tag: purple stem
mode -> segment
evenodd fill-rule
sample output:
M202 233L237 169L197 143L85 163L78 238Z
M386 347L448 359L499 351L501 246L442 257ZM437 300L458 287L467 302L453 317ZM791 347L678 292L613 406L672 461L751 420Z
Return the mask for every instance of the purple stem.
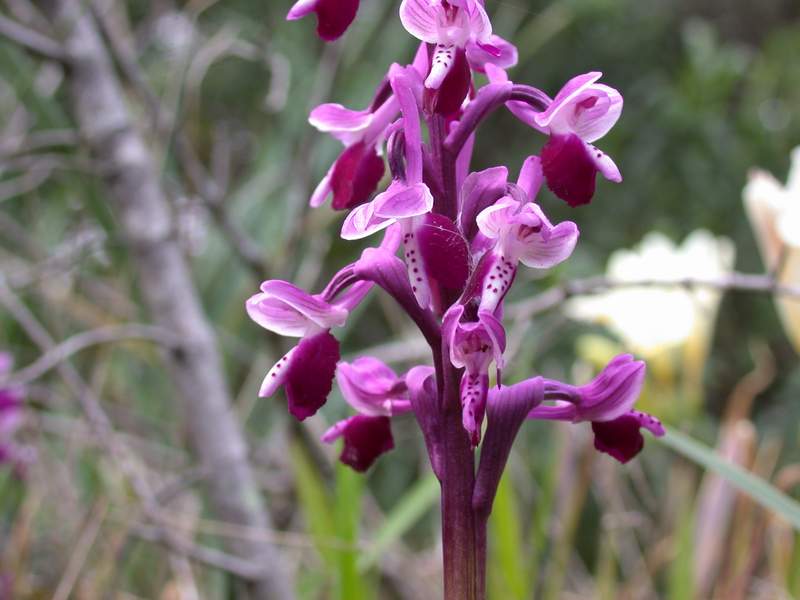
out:
M441 499L443 554L444 600L483 600L483 594L479 589L479 584L485 577L478 572L478 540L475 514L472 509L472 497L475 483L474 454L468 435L462 424L462 414L459 395L459 384L461 373L450 364L447 348L443 348L442 362L444 367L444 392L440 406L441 414L442 463L441 468Z
M545 110L551 101L547 95L534 87L507 82L489 84L480 89L476 96L468 106L455 129L450 132L445 141L444 150L452 156L457 156L469 137L476 129L480 122L499 107L509 101L518 101L526 103L536 109L541 111Z
M431 141L431 146L434 162L439 164L439 171L442 193L439 197L435 198L434 207L434 212L444 215L455 222L458 211L458 194L456 178L456 158L458 154L449 152L444 141L447 137L447 121L443 116L434 114L428 123Z

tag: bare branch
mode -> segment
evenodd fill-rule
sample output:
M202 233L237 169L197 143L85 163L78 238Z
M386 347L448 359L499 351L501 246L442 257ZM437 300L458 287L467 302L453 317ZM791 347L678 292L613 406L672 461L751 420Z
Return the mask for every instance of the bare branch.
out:
M241 426L236 420L214 332L203 310L188 264L174 235L173 215L161 184L161 178L150 151L130 111L107 50L98 32L91 14L84 10L81 0L50 0L47 15L62 34L68 61L67 77L74 113L81 135L95 156L104 158L109 168L103 171L110 206L116 217L139 274L139 287L151 315L158 324L180 336L181 346L165 355L167 368L183 408L187 431L201 464L210 468L213 474L208 480L210 501L221 519L259 529L269 528L270 519L248 461L247 446ZM275 598L290 600L294 595L288 569L284 567L282 557L268 544L242 540L231 543L232 552L255 561L260 567L253 589L255 597L262 599Z
M0 14L0 34L15 43L29 51L41 57L63 63L65 60L65 56L61 47L57 42L44 35Z
M167 348L176 348L179 344L178 338L162 328L143 324L124 324L99 328L77 334L50 349L30 365L11 374L6 379L0 378L0 387L7 385L20 385L28 383L40 377L75 354L90 347L103 344L128 341L143 340L157 343Z
M554 308L571 297L596 294L614 289L625 288L652 287L683 288L689 290L707 288L723 291L736 291L770 293L781 296L800 298L800 286L781 284L770 275L738 273L734 272L724 277L716 279L685 278L676 280L646 279L626 281L614 280L601 276L570 280L565 281L528 300L519 302L509 307L509 314L518 319L525 319Z

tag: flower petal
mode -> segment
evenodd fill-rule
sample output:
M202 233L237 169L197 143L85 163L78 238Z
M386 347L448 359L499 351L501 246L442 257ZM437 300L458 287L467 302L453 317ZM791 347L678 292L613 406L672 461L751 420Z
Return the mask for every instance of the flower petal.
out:
M593 422L592 427L595 437L594 442L595 448L599 451L609 454L623 464L628 462L640 452L644 444L644 439L640 431L642 426L658 437L664 435L664 429L659 421L647 414L636 411L632 411L610 421Z
M542 149L541 156L543 170L548 186L554 194L573 207L589 203L595 191L597 166L585 143L576 135L552 135Z
M317 30L319 37L326 41L332 41L338 39L354 20L359 6L359 0L299 0L290 10L287 16L287 20L294 20L304 17L312 12L316 12L318 21Z
M380 217L374 214L374 202L360 205L350 212L343 223L340 236L344 239L349 240L361 239L392 225L397 219Z
M376 196L373 202L375 216L387 219L407 218L428 213L433 207L433 197L428 187L423 183L408 185L399 181L394 181L386 191Z
M370 110L351 110L339 104L327 103L316 107L311 112L308 119L310 124L322 132L330 133L345 143L355 143L354 134L359 134L369 127L375 117Z
M370 357L360 357L351 363L341 362L337 365L336 378L340 389L347 402L359 413L370 416L390 416L410 411L411 409L406 386L404 380L398 377L393 370L376 358Z
M549 269L561 263L571 255L577 243L579 232L577 225L569 220L559 224L549 231L547 237L535 235L526 240L524 245L519 246L522 251L519 257L520 262L529 267L541 269Z
M468 43L466 47L466 55L472 69L482 72L485 70L487 63L505 69L510 68L516 65L518 60L518 54L516 46L496 35L491 35L487 43Z
M403 0L399 10L400 18L403 26L411 35L424 42L434 44L439 41L439 36L438 19L440 12L440 8L436 5L428 0Z
M390 421L389 417L356 415L336 424L323 435L323 441L331 443L340 437L344 437L344 447L339 458L342 463L346 464L359 472L365 472L380 455L394 448L394 443L391 431Z
M423 223L417 228L416 237L426 274L448 290L455 296L459 295L463 289L469 274L470 263L469 250L467 243L455 226L447 217L439 214L430 213L424 217Z
M602 76L602 72L590 72L575 77L569 80L560 90L549 107L543 112L538 114L535 119L537 124L543 128L549 128L554 119L560 119L566 111L572 108L571 104L583 92L598 80Z
M462 232L468 240L472 240L478 231L479 226L476 220L480 212L493 204L504 195L508 178L508 168L500 166L487 169L483 171L472 173L467 176L461 188L461 207L458 222Z
M350 209L366 202L377 187L385 171L384 161L377 153L373 146L368 146L363 142L358 142L345 149L337 160L333 167L330 178L330 185L333 192L332 207L336 210Z
M319 334L301 340L287 362L284 385L288 402L288 411L300 421L316 413L319 408L324 405L332 388L337 363L340 358L339 343L327 330Z
M533 202L538 194L544 179L540 157L533 155L527 158L523 164L517 181L517 185L524 190L529 201Z

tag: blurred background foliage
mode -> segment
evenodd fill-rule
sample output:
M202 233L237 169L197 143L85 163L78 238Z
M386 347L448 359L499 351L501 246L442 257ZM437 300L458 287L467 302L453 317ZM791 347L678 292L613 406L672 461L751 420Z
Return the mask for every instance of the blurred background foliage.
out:
M176 160L176 130L183 131L224 190L224 210L259 243L271 276L317 290L337 268L358 255L365 244L343 242L336 236L342 216L327 209L307 211L307 197L338 152L338 145L307 125L308 110L324 100L365 107L390 62L410 61L415 46L396 18L397 1L363 0L358 19L342 41L325 47L314 35L313 21L283 22L290 2L130 0L97 4L130 26L132 48L170 126L157 128L134 85L129 98L149 136L179 219L179 230L225 356L240 418L246 423L254 464L279 530L269 534L295 567L300 598L435 598L440 594L437 493L414 422L398 423L395 449L362 478L335 464L335 450L318 445L317 434L347 411L336 389L324 410L300 428L290 422L282 400L256 400L259 378L288 345L251 324L241 307L259 283L235 253ZM573 259L541 279L522 272L509 303L521 302L563 279L602 273L612 251L636 246L648 232L659 231L678 244L699 227L733 241L738 272L764 272L740 196L750 168L762 167L784 181L792 148L800 143L800 5L794 0L558 0L486 0L497 33L519 45L521 61L510 76L554 94L572 75L596 69L626 97L623 117L601 144L623 171L623 185L600 183L592 205L573 211L544 190L541 201L553 221L575 219L583 233ZM524 426L499 493L490 527L489 598L800 598L800 542L791 528L716 477L650 440L640 458L624 468L593 452L587 428L533 423ZM100 325L145 320L132 267L95 175L101 167L78 145L59 66L39 61L0 39L0 263L4 275L57 340ZM172 576L162 548L133 536L137 502L111 461L95 445L85 422L54 374L29 385L24 442L36 447L37 459L22 479L0 470L0 598L182 598L191 585ZM768 294L726 293L697 355L673 347L665 355L675 366L649 379L643 406L789 493L800 494L800 369ZM142 341L85 349L72 360L100 394L120 434L137 452L151 477L168 488L194 466L156 349ZM583 382L612 351L632 349L610 330L569 319L558 308L519 325L508 382L536 373ZM386 299L375 294L340 333L345 359L368 349L400 370L425 357L425 349ZM473 169L508 163L513 172L543 141L502 111L480 131ZM208 514L202 494L189 483L170 498L177 526L210 546L236 534ZM223 572L198 566L191 575L201 598L237 598L240 587ZM39 354L12 318L0 311L0 346L26 366ZM37 146L37 134L55 131L63 137ZM6 0L12 13L28 1Z

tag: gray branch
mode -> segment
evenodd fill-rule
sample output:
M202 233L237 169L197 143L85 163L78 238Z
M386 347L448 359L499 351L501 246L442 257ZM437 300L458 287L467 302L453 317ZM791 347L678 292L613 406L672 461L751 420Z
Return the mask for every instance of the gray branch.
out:
M178 336L182 344L165 354L167 368L183 408L189 437L202 465L214 473L209 479L210 501L220 519L258 529L270 527L269 516L248 461L246 444L240 424L236 421L214 333L203 312L187 263L174 236L171 213L151 154L129 111L120 85L91 15L79 0L50 0L47 12L62 40L68 67L67 73L74 114L81 136L95 156L103 158L110 167L103 172L110 203L138 270L140 291L155 322ZM261 566L260 576L252 588L255 598L292 599L294 595L289 575L278 552L271 545L251 540L239 540L229 544L232 552Z

